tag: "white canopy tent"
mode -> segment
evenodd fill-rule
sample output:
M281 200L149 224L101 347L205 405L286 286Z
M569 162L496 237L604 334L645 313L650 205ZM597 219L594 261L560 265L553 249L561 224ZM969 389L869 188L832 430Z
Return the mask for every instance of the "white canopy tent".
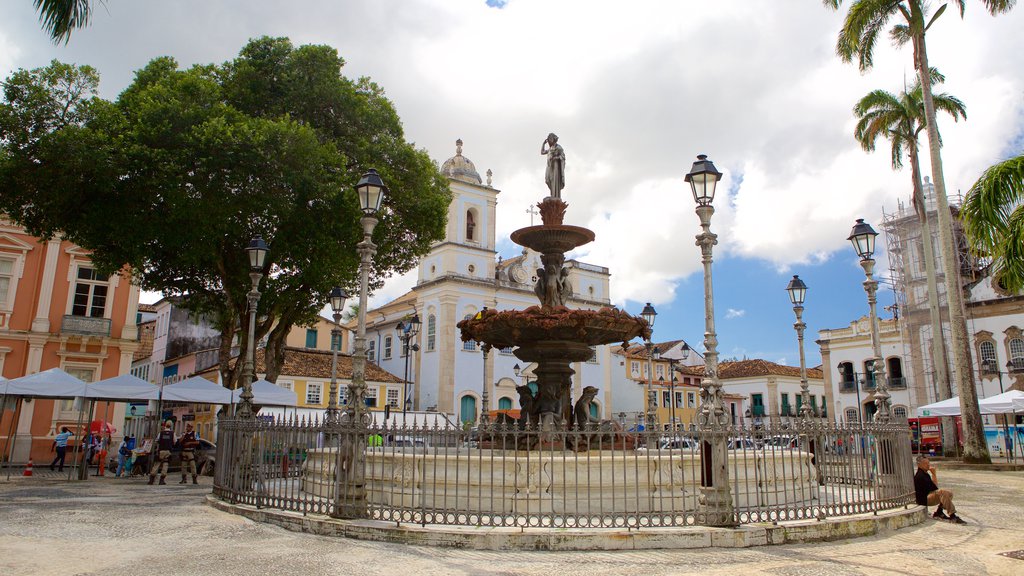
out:
M87 384L85 398L96 399L126 401L157 400L160 392L159 387L130 374L125 374L118 376Z
M232 400L231 391L216 383L198 376L194 376L173 384L164 386L162 393L162 401L215 404L230 404Z
M59 368L52 368L44 371L0 383L0 394L13 396L26 397L53 398L69 398L84 397L86 393L86 383Z
M916 413L918 417L960 416L960 403L958 395L951 398L916 408Z
M1024 392L1012 390L995 396L979 400L980 413L985 415L1002 414L1008 414L1016 412L1024 412ZM917 408L916 412L919 417L952 416L957 416L961 414L959 397L952 398Z
M282 387L263 379L259 379L252 383L253 404L260 406L282 406L293 407L298 405L297 394L293 391ZM232 391L232 402L236 404L239 403L243 389L239 388Z

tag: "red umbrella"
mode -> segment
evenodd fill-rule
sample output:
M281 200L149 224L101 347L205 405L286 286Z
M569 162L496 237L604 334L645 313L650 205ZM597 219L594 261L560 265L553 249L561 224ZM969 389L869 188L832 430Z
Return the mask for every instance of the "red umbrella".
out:
M112 434L116 432L116 428L108 422L100 420L95 420L90 423L89 429L91 433L103 435L106 434Z

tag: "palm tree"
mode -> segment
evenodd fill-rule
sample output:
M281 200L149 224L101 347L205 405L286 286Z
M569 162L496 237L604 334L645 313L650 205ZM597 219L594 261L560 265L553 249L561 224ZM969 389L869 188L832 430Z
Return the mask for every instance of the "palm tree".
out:
M93 8L93 0L33 0L34 6L39 13L43 29L50 34L53 41L67 43L73 30L83 28L88 24Z
M897 18L899 22L890 29L890 37L899 47L911 42L914 53L914 64L921 82L933 182L936 189L940 246L949 299L950 322L952 330L952 347L960 397L964 439L964 460L968 462L987 463L991 461L986 445L969 356L963 297L958 282L952 288L947 284L959 278L958 261L952 235L952 222L945 188L940 151L940 143L935 114L925 37L927 31L950 4L954 4L963 16L966 0L945 0L936 12L928 19L927 8L932 4L926 0L852 0L836 45L837 54L847 63L857 58L859 67L863 72L873 65L873 51L879 36L890 20ZM1011 10L1017 0L980 0L993 16ZM822 0L827 7L838 10L843 0Z
M1006 290L1015 293L1024 292L1024 154L1007 160L988 168L968 192L961 211L961 217L968 240L976 250L992 258L994 275Z
M891 140L892 166L894 170L902 170L904 155L910 160L913 189L913 203L922 227L922 241L927 281L927 293L933 339L933 371L938 399L943 400L953 396L948 376L945 344L942 329L935 271L933 240L931 226L926 207L919 160L919 134L925 128L923 98L921 85L918 80L912 87L898 95L882 90L875 90L860 100L854 108L854 113L859 119L855 129L855 137L866 151L873 151L878 137ZM941 111L949 113L955 121L966 116L965 106L960 100L947 94L941 94L934 97L935 106ZM955 447L955 431L953 426L944 426L944 446ZM932 79L935 83L943 82L944 78L933 68Z

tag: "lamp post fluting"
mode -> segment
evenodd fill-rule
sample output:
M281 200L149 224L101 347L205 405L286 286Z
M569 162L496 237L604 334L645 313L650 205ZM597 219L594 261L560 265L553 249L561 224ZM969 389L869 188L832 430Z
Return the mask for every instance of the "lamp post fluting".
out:
M652 339L648 338L644 344L646 351L648 362L647 397L645 423L645 429L650 431L657 428L657 405L655 393L653 389L654 370L653 365L654 354L659 352L653 345ZM651 329L653 338L653 327L656 319L657 313L649 301L642 310L641 315Z
M409 377L410 351L414 352L419 350L418 344L409 344L418 334L421 326L421 322L417 314L414 310L411 317L399 322L396 328L399 337L403 343L404 365L403 394L403 416L407 413L412 403L409 391Z
M791 301L796 318L794 325L797 334L799 351L801 386L801 400L802 404L799 415L803 418L808 419L814 415L810 400L810 395L807 375L804 345L804 334L806 326L802 319L804 304L807 288L806 284L800 279L798 275L794 275L792 279L787 286L786 290Z
M714 526L735 525L729 482L727 459L727 443L730 418L724 407L718 373L717 335L715 331L712 276L713 246L717 244L717 236L710 231L710 223L714 210L712 205L717 184L723 175L704 154L698 156L685 180L691 187L702 232L696 236L696 244L701 250L704 274L705 328L704 342L705 352L705 374L701 381L701 405L697 416L698 426L704 440L701 447L702 479L700 502L705 523Z
M242 371L242 384L243 390L241 394L237 412L238 416L244 418L254 417L252 383L255 379L255 365L254 361L255 345L255 331L258 303L260 298L259 285L262 278L267 254L270 250L262 238L258 236L251 240L246 249L249 262L251 289L247 294L247 301L249 313L246 353Z
M872 362L872 372L876 387L875 394L875 403L876 407L875 420L881 423L887 423L891 418L891 405L886 376L884 362L881 352L879 323L877 315L877 293L878 283L873 277L875 261L872 257L875 246L875 239L878 234L873 228L862 219L857 219L848 239L853 245L857 254L861 258L860 263L864 271L866 279L863 283L869 306L869 317L873 355Z
M332 290L329 298L333 316L333 325L331 331L331 341L332 355L331 376L328 406L324 423L331 425L336 424L339 418L338 401L337 370L338 353L341 346L341 338L342 334L340 322L348 294L341 288L336 286Z

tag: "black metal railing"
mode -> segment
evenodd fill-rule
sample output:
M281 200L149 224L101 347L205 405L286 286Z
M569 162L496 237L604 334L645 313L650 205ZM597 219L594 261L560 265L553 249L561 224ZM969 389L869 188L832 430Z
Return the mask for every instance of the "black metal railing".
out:
M732 523L739 524L850 515L905 506L914 503L910 435L905 424L830 425L816 419L766 423L755 427L727 426L710 435L694 428L668 435L656 431L626 434L610 422L571 432L521 430L513 426L481 426L474 434L458 428L330 425L314 420L248 420L221 418L213 494L232 503L311 514L372 519L400 523L522 527L613 528L702 524L702 446L726 444Z

